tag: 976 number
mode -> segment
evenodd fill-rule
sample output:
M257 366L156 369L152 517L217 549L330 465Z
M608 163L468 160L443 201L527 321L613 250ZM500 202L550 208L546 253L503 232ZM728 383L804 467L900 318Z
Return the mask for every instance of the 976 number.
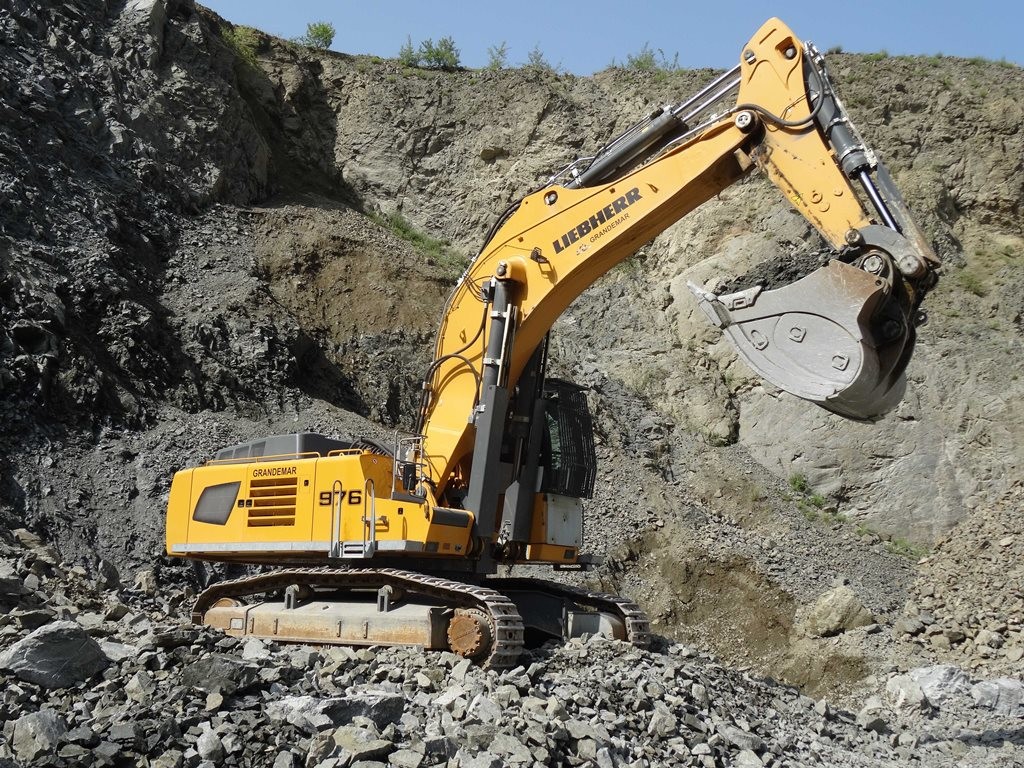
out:
M361 490L355 489L347 491L342 490L337 492L327 491L319 493L319 506L332 506L335 493L340 493L343 498L343 503L350 505L361 505L363 502L363 495Z

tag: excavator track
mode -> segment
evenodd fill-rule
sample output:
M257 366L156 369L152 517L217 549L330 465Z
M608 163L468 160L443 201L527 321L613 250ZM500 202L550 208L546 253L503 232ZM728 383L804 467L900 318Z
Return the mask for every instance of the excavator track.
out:
M629 599L616 595L588 590L571 585L534 578L522 577L488 579L485 584L500 592L507 590L529 590L542 592L573 601L582 606L614 615L622 621L626 629L626 641L638 648L648 648L651 639L649 618L639 605Z
M376 588L391 586L407 592L440 600L453 607L478 609L486 615L491 627L492 647L482 664L486 668L501 669L515 667L524 643L524 625L515 604L508 598L492 588L392 568L366 569L311 568L283 570L220 582L207 588L198 596L192 612L192 622L202 625L206 613L219 599L240 598L284 589L293 585L321 588Z

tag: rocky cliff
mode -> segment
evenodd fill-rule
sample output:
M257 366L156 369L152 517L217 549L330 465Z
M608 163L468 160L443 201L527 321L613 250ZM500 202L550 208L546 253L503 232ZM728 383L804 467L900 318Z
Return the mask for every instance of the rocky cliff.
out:
M443 73L404 68L392 61L314 52L258 34L246 36L188 0L79 0L65 4L13 1L0 11L0 429L0 518L8 529L29 526L55 546L60 559L130 569L160 561L163 507L171 474L231 442L296 429L371 436L409 422L440 308L462 263L503 208L568 162L626 127L653 105L680 100L714 76L711 71L650 73L609 70L585 79L536 69ZM878 425L852 424L759 385L696 312L685 280L741 284L748 275L776 272L817 246L808 227L757 177L734 186L675 225L580 297L556 326L552 358L559 373L587 386L597 421L601 465L597 496L588 508L587 544L609 561L595 578L647 597L658 630L810 686L824 679L838 691L883 667L947 658L1002 674L1023 644L1016 594L995 586L1007 558L971 558L974 546L1011 554L1020 543L1007 519L1019 508L1024 384L1020 362L1024 329L1024 132L1024 77L1018 67L948 58L876 58L840 54L830 58L838 86L866 138L879 150L947 265L939 288L930 297L905 401ZM878 622L837 643L805 635L799 608L813 605L840 580L847 583ZM905 556L964 535L971 546L942 545L919 572ZM970 594L953 588L951 572L973 571ZM985 589L985 609L970 608Z

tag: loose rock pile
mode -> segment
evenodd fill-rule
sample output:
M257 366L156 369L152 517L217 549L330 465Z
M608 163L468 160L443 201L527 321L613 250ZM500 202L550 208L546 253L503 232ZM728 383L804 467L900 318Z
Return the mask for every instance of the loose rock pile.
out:
M595 637L526 651L518 668L501 672L484 670L453 654L401 649L310 648L234 638L170 619L188 597L170 571L142 573L133 588L118 587L116 575L60 566L49 549L23 531L16 542L0 536L0 599L5 609L0 625L4 651L0 657L0 757L19 765L142 765L172 768L224 765L320 768L550 766L791 766L812 765L879 766L904 764L997 766L1024 755L991 734L1009 730L1023 712L1010 687L983 683L1004 701L973 702L979 688L962 671L914 676L890 684L886 702L878 698L857 715L801 695L795 689L733 670L686 646L659 641L651 652Z
M979 509L952 532L921 565L920 574L912 589L912 598L894 625L894 633L938 658L954 662L984 674L1020 674L1024 666L1024 538L1019 521L1024 508L1024 486L1018 484L998 502L990 507Z

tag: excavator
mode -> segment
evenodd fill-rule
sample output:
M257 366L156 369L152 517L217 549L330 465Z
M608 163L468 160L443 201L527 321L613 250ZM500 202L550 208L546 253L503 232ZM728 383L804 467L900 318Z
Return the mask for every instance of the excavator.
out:
M453 652L491 668L512 667L526 643L598 633L643 647L650 639L650 622L640 607L628 599L538 578L497 576L519 564L583 568L583 501L593 495L596 459L585 389L546 374L549 331L556 320L588 286L684 215L757 169L765 175L825 239L827 256L795 282L717 295L701 285L690 284L696 305L734 344L740 358L770 384L850 419L877 420L900 402L925 295L935 285L940 264L883 165L861 137L835 91L822 54L773 17L743 47L738 64L687 99L655 110L591 156L578 159L503 212L445 304L432 361L425 374L416 431L385 445L368 439L342 440L311 433L276 435L225 448L206 464L176 472L169 495L165 542L169 556L271 567L262 572L213 584L197 597L191 618L234 635L313 644L408 645Z

